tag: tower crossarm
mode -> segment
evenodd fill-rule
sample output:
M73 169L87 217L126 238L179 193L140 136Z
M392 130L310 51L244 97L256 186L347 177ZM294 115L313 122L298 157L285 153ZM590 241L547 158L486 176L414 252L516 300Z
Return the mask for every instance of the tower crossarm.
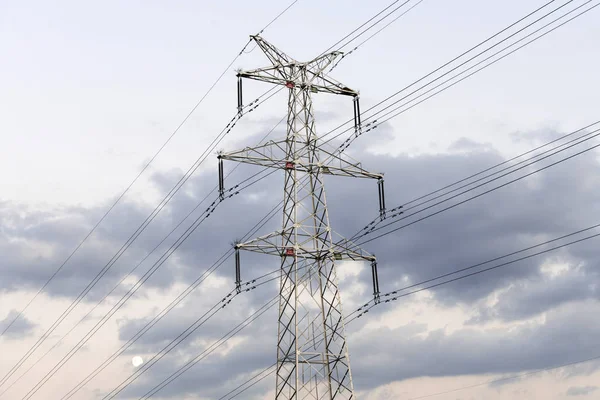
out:
M353 90L325 75L324 70L344 53L338 51L334 51L320 56L308 62L299 62L288 56L279 50L274 46L259 36L251 36L273 65L245 71L239 71L237 75L240 78L246 78L283 86L290 88L297 87L303 89L307 88L314 93L319 93L319 92L351 96L358 96L358 92Z
M237 76L240 77L274 84L289 87L309 88L312 93L325 93L350 96L357 96L359 93L341 84L335 83L326 78L318 77L311 82L307 82L303 80L290 78L280 77L276 75L282 70L269 69L265 70L263 69L259 70L239 72Z
M280 85L287 85L294 80L293 71L294 64L289 65L275 66L268 67L245 71L239 71L237 74L238 77L250 79Z
M327 175L376 179L383 179L383 174L377 173L372 173L364 169L358 161L354 163L347 160L339 154L333 153L320 149L324 156L325 162L308 163L308 159L303 152L298 152L295 159L286 158L286 148L288 141L284 140L270 141L262 145L251 147L247 147L242 150L218 154L220 159L261 166L270 168L287 169L294 169L303 172L315 172L318 168L322 174Z
M283 231L278 231L254 239L246 242L236 244L237 249L265 254L286 257L284 256L320 260L326 259L337 260L368 261L375 261L375 257L347 240L338 241L332 248L318 249L310 246L313 242L314 238L309 235L305 235L298 233L298 242L295 246L291 241L288 246L282 244L282 238L286 236Z
M307 64L287 64L279 66L273 66L245 71L239 71L237 74L238 77L255 80L288 87L308 88L312 93L326 93L350 96L358 96L358 92L353 90L321 73L313 70ZM303 74L298 72L306 72Z
M349 161L339 153L335 153L328 151L321 146L320 150L322 157L325 161L321 167L322 173L339 176L362 178L368 178L380 180L384 178L384 175L380 173L373 173L366 170L362 167L362 163Z

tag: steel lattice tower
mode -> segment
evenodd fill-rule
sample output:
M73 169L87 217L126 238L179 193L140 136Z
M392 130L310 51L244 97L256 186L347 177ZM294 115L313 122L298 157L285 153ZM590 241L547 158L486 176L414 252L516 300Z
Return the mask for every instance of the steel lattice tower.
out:
M332 52L305 63L295 61L259 36L250 36L272 62L271 66L238 73L238 110L242 109L241 78L247 78L285 86L289 89L287 132L286 138L243 150L219 154L219 172L220 192L223 193L223 159L284 170L283 230L243 243L236 244L236 283L240 289L239 249L281 256L281 269L277 351L276 386L276 399L355 399L348 351L344 330L344 323L334 264L336 260L364 260L372 263L374 294L378 298L375 257L363 251L345 239L336 240L330 225L323 178L324 174L377 179L380 184L380 212L386 212L383 200L383 175L366 172L360 164L347 161L337 152L327 151L318 144L311 94L322 92L354 97L356 130L360 129L360 114L358 106L358 93L329 78L324 71L342 52Z

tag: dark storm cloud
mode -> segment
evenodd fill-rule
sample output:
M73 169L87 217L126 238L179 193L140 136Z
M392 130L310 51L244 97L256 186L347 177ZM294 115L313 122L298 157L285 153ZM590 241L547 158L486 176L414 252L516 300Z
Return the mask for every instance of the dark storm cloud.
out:
M3 336L4 336L8 339L13 339L18 340L31 335L36 325L26 318L21 317L16 320L15 319L19 313L17 310L11 310L6 317L2 320L0 320L0 332L4 331L4 329L14 321L10 329L5 332Z
M581 396L590 394L600 389L596 386L584 386L582 387L571 387L566 391L567 396Z

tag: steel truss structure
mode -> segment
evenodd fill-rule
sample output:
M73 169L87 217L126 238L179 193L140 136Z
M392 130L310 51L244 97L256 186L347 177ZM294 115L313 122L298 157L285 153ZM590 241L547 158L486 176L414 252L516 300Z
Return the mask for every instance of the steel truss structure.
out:
M271 66L238 73L238 110L242 109L242 77L285 86L289 89L287 132L286 138L243 150L219 154L219 182L220 194L224 192L223 171L223 159L284 170L283 224L281 230L244 243L236 243L236 282L238 289L241 281L239 249L279 256L281 260L281 269L277 351L276 387L275 398L279 399L351 399L355 398L339 290L335 270L335 260L363 260L371 263L373 274L373 291L377 302L379 295L375 257L345 239L336 239L330 225L323 176L328 175L375 179L379 182L380 214L385 215L383 175L364 170L359 163L350 162L338 153L325 150L318 142L311 96L315 93L329 93L354 97L355 130L360 131L360 112L357 92L328 77L323 71L343 53L332 52L303 63L293 59L259 36L250 36L270 60Z

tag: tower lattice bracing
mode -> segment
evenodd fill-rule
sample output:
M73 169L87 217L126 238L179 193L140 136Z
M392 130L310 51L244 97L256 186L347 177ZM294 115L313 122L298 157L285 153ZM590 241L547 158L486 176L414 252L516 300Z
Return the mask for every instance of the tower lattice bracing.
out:
M356 129L360 129L360 117L358 107L358 93L329 78L324 71L342 53L332 52L305 63L297 62L257 35L253 39L273 64L267 67L238 73L238 106L241 111L241 78L247 78L286 86L288 90L287 134L285 138L239 151L220 154L220 188L223 192L223 179L222 160L228 160L282 169L284 173L283 221L281 230L235 246L237 251L246 250L280 256L281 269L278 328L276 379L276 399L355 399L339 291L336 278L335 261L347 259L375 262L375 257L363 251L349 241L336 237L330 225L323 176L328 175L378 179L381 185L383 176L365 171L359 163L350 162L334 151L328 151L320 144L315 129L315 121L311 95L322 92L354 97ZM240 284L239 254L236 254L237 283ZM379 294L374 274L374 295Z

